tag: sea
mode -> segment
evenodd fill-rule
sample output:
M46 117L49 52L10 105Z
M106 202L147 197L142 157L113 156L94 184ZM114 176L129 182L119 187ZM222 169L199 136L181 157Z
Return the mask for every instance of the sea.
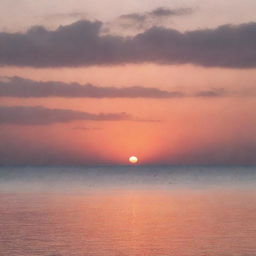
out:
M0 256L256 256L256 167L236 166L131 166L35 167L0 167Z

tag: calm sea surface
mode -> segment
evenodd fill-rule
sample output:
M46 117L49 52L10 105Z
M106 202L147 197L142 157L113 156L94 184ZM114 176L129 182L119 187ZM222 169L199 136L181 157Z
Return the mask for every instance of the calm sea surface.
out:
M65 168L61 167L47 168L26 167L28 168L0 168L0 256L7 256L256 256L256 167L251 167L207 167L103 167Z

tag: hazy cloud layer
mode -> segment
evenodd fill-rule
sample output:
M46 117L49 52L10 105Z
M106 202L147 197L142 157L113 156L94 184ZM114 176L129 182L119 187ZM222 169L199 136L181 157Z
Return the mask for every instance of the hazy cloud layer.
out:
M193 13L193 9L189 8L170 9L170 8L163 7L159 7L159 8L153 10L149 12L137 13L132 13L119 16L112 25L120 26L121 28L126 29L133 29L138 30L147 29L153 26L160 26L165 25L165 23L169 21L171 17L178 16L187 15Z
M236 96L236 97L251 96L255 96L255 91L253 88L236 91L230 91L223 88L206 88L203 90L194 90L186 91L178 90L172 91L162 90L157 88L137 86L125 87L101 87L90 84L86 84L82 85L78 83L67 83L55 81L38 81L16 77L0 77L0 97L27 98L59 97L68 98L151 98L164 99L173 98L196 97L214 98Z
M124 88L110 87L98 87L90 84L82 85L75 83L71 83L55 82L51 81L45 82L35 81L18 77L10 77L12 78L5 77L1 79L0 76L0 97L18 97L22 98L35 97L79 97L102 98L114 98L118 97L135 98L141 97L148 98L163 98L180 97L184 95L180 92L175 91L171 92L155 88L151 88L136 86Z
M196 92L194 96L197 97L216 97L233 96L238 96L238 94L233 92L233 93L228 91L223 88L212 88L214 89L203 90Z
M13 106L15 107L7 106L0 106L0 124L30 125L44 125L56 123L64 123L73 121L78 120L103 121L118 121L131 119L129 115L125 113L105 113L95 114L84 112L62 109L51 109L38 106Z
M226 25L214 29L198 30L182 33L176 30L158 27L155 27L133 37L128 38L106 35L101 35L100 30L102 26L101 22L80 21L69 25L60 27L54 31L50 31L42 27L33 27L25 33L0 33L0 66L6 66L10 65L19 66L46 67L79 66L98 65L109 65L131 63L138 63L151 62L165 64L181 64L190 63L203 66L210 67L251 68L256 67L256 23L243 24L238 26Z

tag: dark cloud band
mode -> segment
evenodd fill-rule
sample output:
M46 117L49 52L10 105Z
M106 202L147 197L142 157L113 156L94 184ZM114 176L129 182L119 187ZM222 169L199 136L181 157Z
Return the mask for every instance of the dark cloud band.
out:
M185 92L180 90L169 91L151 87L134 86L126 87L101 87L90 84L82 85L78 83L67 83L55 81L38 81L22 78L17 76L15 77L0 77L0 97L23 98L50 98L54 97L67 98L94 98L98 99L105 98L137 98L160 99L183 98L188 97L209 98L232 97L241 97L248 96L255 97L255 90L252 88L248 90L232 91L220 87L212 88L206 88L203 90L193 90Z
M162 90L157 88L137 86L125 87L101 87L90 84L82 85L78 83L67 83L55 81L38 81L16 77L0 77L0 97L25 98L49 98L53 97L72 98L94 98L98 99L103 98L143 98L166 99L174 98L197 97L213 98L224 97L230 97L234 96L238 97L249 96L255 96L255 91L254 89L238 91L229 91L219 87L217 88L206 88L203 90L198 90L189 92L179 91L172 91Z
M57 123L65 123L73 121L81 120L96 121L114 121L129 120L130 116L124 112L120 113L106 113L94 114L85 112L77 111L62 109L51 109L43 107L37 106L13 106L15 107L7 106L0 106L0 124L28 125L45 125Z
M184 95L180 92L175 91L171 92L155 88L151 88L136 86L124 88L110 87L98 87L90 84L82 85L75 83L54 82L52 81L45 82L35 81L18 77L13 77L11 78L4 78L0 79L0 97L17 97L21 98L38 97L65 97L70 98L75 97L104 98L137 98L141 97L146 98L163 98L180 97Z
M64 67L99 65L111 65L129 63L141 63L148 62L164 64L182 64L189 63L209 67L248 68L252 68L256 67L256 23L243 24L238 26L226 25L214 29L198 30L182 33L177 30L155 27L133 37L128 38L106 35L101 35L100 31L102 26L101 22L80 21L67 26L62 26L54 31L49 31L42 27L35 27L24 33L0 33L0 66L9 66L54 67Z
M169 8L161 7L160 7L149 12L139 13L132 13L119 16L120 19L128 19L133 20L138 22L143 21L150 18L160 18L165 17L178 16L190 14L193 12L193 9L189 8L170 9Z

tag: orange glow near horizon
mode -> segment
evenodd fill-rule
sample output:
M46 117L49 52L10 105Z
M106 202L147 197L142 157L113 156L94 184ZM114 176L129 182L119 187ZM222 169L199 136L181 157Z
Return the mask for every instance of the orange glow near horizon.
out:
M196 161L206 163L211 159L224 162L229 161L239 162L244 161L248 154L241 154L241 148L254 148L250 143L256 139L254 128L256 124L255 115L255 108L256 98L249 96L230 97L226 96L217 97L176 97L164 99L156 98L74 98L70 97L18 98L1 97L0 106L41 106L51 109L61 109L85 112L96 114L103 113L117 113L124 112L131 116L131 120L104 121L76 120L68 122L32 126L26 125L20 125L2 126L2 137L10 147L9 152L19 151L18 163L28 162L54 164L127 164L128 156L144 156L138 163L142 164L169 163L184 163L188 164ZM183 91L188 93L215 88L215 83L221 85L227 91L242 87L245 80L248 85L252 84L253 78L252 74L253 70L208 69L186 65L174 66L170 67L157 65L128 65L113 67L69 68L63 69L1 68L3 75L15 75L40 81L48 81L53 80L67 82L75 81L84 84L88 82L101 87L115 86L120 88L137 85L171 91ZM212 81L211 77L217 73L217 81ZM220 153L224 149L231 154L224 155ZM29 148L26 152L22 152L24 147ZM236 134L244 134L244 139ZM117 73L122 75L116 77ZM9 155L3 158L8 159Z
M116 112L115 109L119 109L140 118L149 118L152 112L152 119L160 119L160 122L142 121L117 121L113 122L107 121L102 122L88 121L75 121L71 122L38 126L2 126L2 140L12 141L11 146L20 152L19 157L20 161L33 159L33 163L43 163L46 154L48 163L70 164L127 164L127 156L143 156L139 164L170 163L189 163L193 161L207 161L212 157L221 158L221 149L228 149L231 141L234 148L245 143L236 134L245 134L245 129L248 138L255 138L254 123L253 107L255 103L255 99L232 99L226 98L206 100L193 99L165 100L161 101L153 100L135 100L130 104L131 100L127 101L115 100L99 100L101 104L96 104L98 100L89 100L85 102L79 98L76 102L77 106L72 109L83 111L90 110L95 105L94 112ZM50 99L45 99L44 107L70 109L70 105L61 100L57 103ZM237 155L235 160L239 161L240 154L233 151ZM24 144L28 150L23 152Z

